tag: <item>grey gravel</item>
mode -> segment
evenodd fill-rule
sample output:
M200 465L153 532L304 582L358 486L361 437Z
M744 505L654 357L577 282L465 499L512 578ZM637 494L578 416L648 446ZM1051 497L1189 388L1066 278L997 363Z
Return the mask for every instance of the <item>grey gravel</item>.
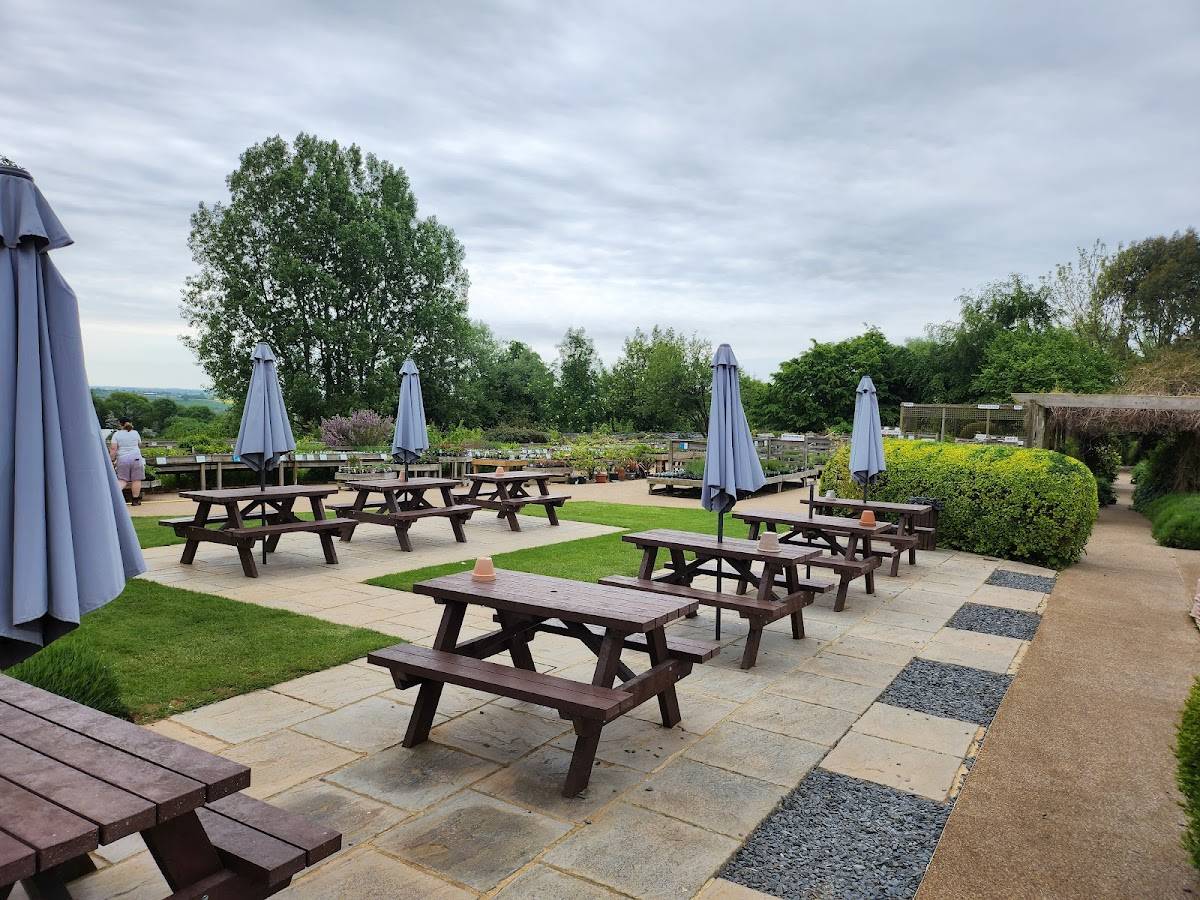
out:
M948 627L1025 640L1033 639L1042 617L1037 613L972 603L965 603L947 623Z
M811 771L794 791L757 828L721 873L725 879L788 900L814 900L818 898L910 898L915 895L952 806L817 768Z
M1012 680L1012 676L946 663L914 658L896 677L878 698L879 702L937 716L984 725L990 724Z
M1055 582L1055 577L1050 577L1033 575L1001 569L996 569L987 580L987 584L1004 587L1020 589L1044 593L1050 593L1053 589Z

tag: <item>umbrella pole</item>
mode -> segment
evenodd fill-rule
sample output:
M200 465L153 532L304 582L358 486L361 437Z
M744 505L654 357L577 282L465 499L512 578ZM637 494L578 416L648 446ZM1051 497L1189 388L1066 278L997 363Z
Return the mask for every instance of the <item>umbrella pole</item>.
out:
M264 464L259 470L260 492L265 493L266 468ZM264 497L260 502L261 523L264 528L266 525L266 505ZM267 561L267 541L264 537L262 552L262 560L265 565Z
M717 562L717 594L721 593L722 589L722 568L721 559L718 555ZM720 640L721 632L721 608L717 606L716 613L715 639ZM718 528L717 535L718 543L723 543L723 523L724 511L718 513Z

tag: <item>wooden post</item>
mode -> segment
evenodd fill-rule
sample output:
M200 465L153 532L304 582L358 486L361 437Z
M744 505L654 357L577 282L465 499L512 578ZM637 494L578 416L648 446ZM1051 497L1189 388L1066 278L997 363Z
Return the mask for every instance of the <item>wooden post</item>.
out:
M222 463L219 459L216 463L217 487L218 490L222 489L223 485L223 467Z
M944 404L941 411L941 422L939 439L940 443L945 441L946 420L947 410Z
M199 463L199 472L200 490L206 490L206 464L202 462L203 463Z

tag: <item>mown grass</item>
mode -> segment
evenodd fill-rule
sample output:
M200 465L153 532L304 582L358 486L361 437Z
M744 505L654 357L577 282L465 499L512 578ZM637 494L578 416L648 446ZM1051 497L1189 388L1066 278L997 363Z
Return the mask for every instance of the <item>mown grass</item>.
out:
M655 528L665 528L715 534L717 529L716 515L701 509L649 507L591 501L568 502L559 512L559 518L621 528L617 533L504 553L492 558L498 568L541 574L576 580L594 582L607 575L620 574L635 575L642 555L637 548L621 539L623 534ZM394 573L369 580L369 584L407 591L417 582L471 568L474 559ZM744 523L726 516L725 533L732 537L745 537L748 529ZM543 514L539 508L529 514Z
M77 668L76 656L97 657L116 679L119 703L135 721L147 722L324 669L364 656L369 651L400 642L395 636L332 623L316 618L140 580L130 582L123 593L108 605L85 617L79 628L6 673L70 697L75 692L61 674L66 667ZM89 685L78 685L78 691L86 697Z

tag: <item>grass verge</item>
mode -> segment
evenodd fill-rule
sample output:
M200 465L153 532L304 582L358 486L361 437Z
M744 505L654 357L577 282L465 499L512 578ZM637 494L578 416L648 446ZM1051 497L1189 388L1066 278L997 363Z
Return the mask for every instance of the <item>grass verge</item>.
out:
M493 557L496 567L576 580L594 582L605 576L614 574L635 575L641 558L640 550L621 539L622 534L656 528L664 528L705 533L716 533L717 516L702 509L649 507L591 501L568 503L559 512L559 518L621 528L617 533L504 553ZM420 568L370 579L367 584L409 591L414 583L471 568L473 558L463 561ZM732 537L746 537L748 527L740 521L726 516L725 533ZM545 514L539 509L534 514Z
M89 655L97 657L116 679L119 703L136 722L148 722L354 660L372 650L398 643L399 638L367 629L346 626L303 615L176 588L140 579L130 582L122 594L106 606L84 618L79 628L6 673L70 697L61 680L47 680L51 674L64 670L84 647Z

